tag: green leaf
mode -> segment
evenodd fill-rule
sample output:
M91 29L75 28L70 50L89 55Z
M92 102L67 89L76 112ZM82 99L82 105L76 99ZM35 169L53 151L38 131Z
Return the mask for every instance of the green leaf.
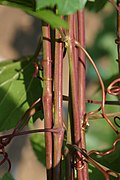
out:
M37 10L35 11L40 10L46 8L52 8L57 7L57 11L59 12L56 12L60 15L68 15L72 13L76 12L76 11L81 9L84 8L85 4L86 4L87 0L25 0L27 1L23 0L0 0L0 4L5 5L9 5L9 6L22 8L24 10L27 8L29 8L29 10L34 10L32 11Z
M54 14L52 11L48 10L40 10L35 12L33 11L25 11L32 15L38 18L39 18L44 21L48 23L54 28L63 27L64 28L68 28L68 23L64 20L61 19L60 16Z
M33 78L33 73L35 69L32 62L29 58L24 58L17 61L11 61L3 63L0 63L0 116L1 114L0 123L0 131L7 130L15 127L16 124L21 117L33 102L37 100L42 94L42 89L40 81L37 79Z
M35 11L36 7L35 9L35 2L31 0L23 1L25 0L10 0L6 1L4 0L0 0L0 4L13 7L22 9L23 10L27 13L34 16L35 17L36 17L48 23L54 28L62 27L66 29L67 27L68 29L68 23L64 20L63 20L57 15L52 12L54 11L40 9L39 11Z
M68 15L73 13L76 12L76 11L81 9L84 8L85 4L86 4L87 0L43 0L39 1L41 0L36 0L36 10L40 10L39 9L48 7L53 8L54 6L58 6L57 7L58 12L56 12L60 15Z
M1 180L14 180L14 179L10 173L5 173L3 177L1 178L0 179Z

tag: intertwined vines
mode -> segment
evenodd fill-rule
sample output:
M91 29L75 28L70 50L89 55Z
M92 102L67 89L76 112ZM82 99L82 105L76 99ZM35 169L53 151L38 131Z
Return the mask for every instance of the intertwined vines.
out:
M64 40L66 45L66 47L70 45L70 41L74 41L75 41L75 45L79 48L82 49L90 61L94 68L99 79L102 90L102 97L101 106L95 111L89 112L85 114L83 123L82 127L85 128L87 124L88 126L89 116L95 114L101 110L102 110L102 117L105 118L108 123L116 133L116 134L120 134L120 133L112 123L108 117L105 112L105 105L107 93L111 94L112 95L116 96L120 94L120 89L119 85L116 85L116 83L120 82L120 78L116 79L110 84L106 90L105 89L104 84L97 68L94 62L90 56L86 51L80 44L80 43L73 39L71 40L70 37L64 36ZM113 172L113 171L106 168L100 165L96 162L90 157L88 156L93 153L94 153L101 156L104 156L111 153L111 152L115 151L115 149L116 143L120 141L120 138L119 138L117 139L116 139L112 146L112 150L111 148L109 151L102 153L100 153L94 150L87 153L75 146L74 145L72 146L73 150L77 150L77 151L81 152L82 155L86 158L88 162L92 163L97 168L105 175L106 179L109 179L108 173L116 177L120 177L120 174L116 172ZM115 124L119 127L119 125L116 120L118 119L119 121L119 117L117 116L115 116L114 119ZM90 99L88 102L92 102ZM83 158L82 161L84 161ZM63 34L62 35L63 37ZM112 102L111 103L112 105Z
M86 128L89 124L89 120L98 117L103 117L112 128L118 136L120 133L116 127L117 125L118 129L120 126L118 122L120 118L119 117L119 113L111 114L107 115L105 111L105 104L115 104L119 105L120 103L119 101L114 102L110 102L106 101L107 93L114 96L118 96L120 93L120 86L119 88L120 81L119 77L116 79L105 89L105 87L99 72L93 60L85 49L77 39L71 35L73 31L65 31L62 29L58 29L56 32L56 39L55 43L59 43L55 46L60 54L62 49L62 56L64 56L63 51L68 53L68 57L70 58L70 67L73 71L70 72L71 80L71 84L76 82L76 76L73 72L77 73L72 68L77 66L71 57L72 51L74 51L74 48L79 49L85 54L90 62L94 68L98 77L101 86L102 94L102 98L101 102L89 100L86 100L87 103L97 103L101 106L95 111L87 112L83 115L82 120L79 124L80 127L76 127L85 133ZM8 164L8 172L11 168L11 163L5 148L11 141L14 137L33 133L44 132L46 133L46 138L49 139L48 132L51 137L50 142L52 139L52 133L56 139L56 144L58 139L61 141L60 148L62 147L64 133L67 129L64 124L62 120L62 110L55 114L55 116L61 117L61 121L59 118L57 122L53 122L49 125L53 127L47 128L47 123L44 129L38 129L26 131L23 130L28 123L29 119L38 111L42 108L42 103L44 104L44 108L49 108L45 106L45 99L46 97L44 93L44 96L35 101L31 106L25 113L19 121L13 131L9 134L0 136L0 153L3 157L0 163L2 166L7 160ZM76 136L73 141L71 144L66 144L69 153L73 155L71 163L72 169L77 168L75 169L79 172L84 169L86 163L90 163L92 164L103 173L106 179L109 180L109 175L120 178L120 174L109 169L95 161L90 155L94 153L100 156L104 156L111 153L115 151L116 145L120 140L120 138L116 139L113 144L111 149L103 153L98 152L94 150L87 152L86 149L82 147L79 141L80 135ZM45 77L39 77L39 71L41 66L38 61L32 63L35 67L35 71L33 75L36 78L43 81L47 85L52 87L52 82L53 80L59 81L59 73L57 78L55 77L53 78L51 73L49 77L46 72ZM52 69L53 60L49 51L48 52L48 56L42 60L42 64L43 72L47 71L46 64ZM50 41L50 29L48 25L44 32L43 39ZM60 94L58 102L54 102L62 107L61 102L63 99L70 101L70 97L66 97ZM76 104L76 109L77 115L73 112L74 119L79 118L79 110ZM74 96L74 92L72 95L72 103L76 103L77 99L77 95ZM56 94L55 96L59 95L56 89L54 93L52 88L51 89L52 95ZM112 117L113 115L114 117L115 126L108 117ZM115 7L119 12L119 7L112 2L114 1L110 1ZM71 16L70 21L75 21L75 16ZM39 52L33 57L36 59L39 53ZM59 158L55 161L54 159L54 163L55 165L57 160L59 163ZM119 45L119 39L115 42ZM76 88L77 83L72 85ZM49 101L53 102L51 96ZM59 86L60 90L59 92L61 93L61 86ZM58 69L58 65L56 61L56 66ZM78 173L78 177L80 177L80 173ZM96 113L101 112L101 115ZM62 62L63 57L60 58ZM49 37L45 37L46 34ZM59 155L61 159L61 154L59 154ZM75 76L73 78L73 73ZM49 151L49 146L47 148ZM54 145L54 150L56 148ZM46 118L49 120L49 117ZM74 87L73 93L75 89ZM50 160L52 159L47 158ZM50 50L50 48L47 49ZM57 107L56 110L57 112ZM72 132L71 135L72 137ZM52 177L52 173L51 174Z

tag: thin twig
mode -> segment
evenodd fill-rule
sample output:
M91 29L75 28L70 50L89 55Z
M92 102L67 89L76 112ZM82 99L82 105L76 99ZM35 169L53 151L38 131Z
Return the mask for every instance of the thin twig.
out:
M80 147L81 147L81 123L79 119L79 111L78 94L78 72L76 68L75 50L75 41L70 40L73 39L74 39L74 31L73 26L74 28L74 17L75 19L74 15L70 15L69 18L69 36L68 41L65 41L65 43L67 50L69 62L70 72L70 82L71 86L72 104L73 118L74 136L74 143ZM76 158L77 174L77 178L78 180L83 179L83 174L79 167L83 166L82 165L78 158ZM66 40L66 37L65 38Z

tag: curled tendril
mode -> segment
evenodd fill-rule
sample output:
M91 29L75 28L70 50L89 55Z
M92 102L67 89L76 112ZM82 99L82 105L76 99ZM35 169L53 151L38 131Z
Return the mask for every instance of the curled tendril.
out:
M23 129L27 124L29 120L42 106L42 99L40 98L36 100L24 114L20 120L18 122L16 126L12 132L12 133L0 136L0 153L3 157L3 158L0 162L0 166L2 165L7 161L9 166L8 169L9 172L11 168L11 163L8 157L7 151L6 153L5 151L5 147L10 143L13 138L17 136L30 134L34 133L43 132L60 133L60 132L65 130L64 129L63 127L59 128L51 128L39 129L24 131L22 131ZM39 106L36 107L36 104L37 106L39 102Z
M120 128L120 126L117 121L119 120L120 122L120 117L116 116L114 118L114 122L116 125L116 126Z
M113 144L111 149L103 153L99 152L95 150L92 150L88 152L88 155L90 155L94 153L95 154L101 156L101 157L109 154L115 151L116 149L116 145L120 140L120 138L119 138L115 140Z
M102 92L102 97L101 106L95 111L93 111L86 113L83 119L83 123L82 127L84 131L87 125L89 125L88 120L89 116L94 114L100 111L100 110L102 111L102 115L105 119L107 122L112 128L116 133L117 134L119 134L118 130L116 128L107 116L105 112L105 106L106 98L105 87L102 79L97 67L96 66L93 60L86 50L82 47L80 43L73 38L71 38L63 33L62 30L59 29L59 31L61 35L62 39L65 44L66 49L74 40L74 43L76 47L81 49L85 54L95 70L95 71L97 75L101 86ZM120 90L118 86L117 85L117 90L115 86L114 88L116 89L113 89L113 93L117 94L120 93ZM116 83L117 80L115 80L112 84ZM109 91L110 88L106 89Z
M7 161L9 166L8 171L10 171L11 167L11 163L8 157L7 151L6 153L5 150L5 146L7 146L11 141L17 132L18 133L23 129L28 122L30 118L36 111L34 107L36 104L41 101L41 98L40 98L32 104L30 108L29 108L18 122L16 126L11 134L7 135L0 136L0 154L4 157L3 160L0 161L0 166L6 162ZM33 108L34 108L34 112L33 113ZM25 122L24 120L25 118Z
M120 94L120 86L119 85L115 85L116 83L120 83L120 78L119 78L117 79L116 79L110 84L106 90L106 92L112 95L116 95L115 96Z
M39 76L39 71L40 69L37 63L35 62L34 61L35 72L34 70L33 76L34 78L38 78L38 79L42 80L44 79Z
M106 179L107 180L109 180L109 175L111 175L115 177L119 177L120 179L120 173L113 171L110 169L102 165L90 157L90 154L95 153L97 153L97 151L93 151L95 150L89 152L88 154L84 149L80 149L77 145L67 144L67 146L69 150L74 152L76 151L82 154L82 156L85 158L84 163L85 161L89 163L90 163L94 166L102 172L100 173L103 173ZM120 141L120 138L116 140L113 145L114 147L113 149L115 148L117 142ZM114 150L110 150L113 151L114 151ZM80 158L81 160L81 157Z
M111 153L115 151L116 149L116 145L120 140L120 138L119 138L115 140L113 144L111 149L103 153L99 152L95 150L92 150L88 152L89 157L91 154L95 154L101 156L102 157ZM120 179L120 173L115 172L109 169L106 169L106 171L107 173L116 177L119 177Z
M35 69L34 74L33 72L33 77L40 79L38 80L47 81L52 81L52 78L43 78L38 75L40 74L38 74L40 69L37 63L34 63ZM47 62L48 63L52 63L52 60L42 60L42 63Z
M20 120L18 122L15 128L14 129L11 134L8 134L0 136L0 155L4 156L3 157L3 158L0 162L0 166L4 164L7 160L9 166L8 169L9 172L11 168L11 163L7 153L5 150L5 148L11 141L15 136L25 135L33 133L44 132L58 133L64 130L63 126L62 128L53 128L37 129L33 130L23 131L22 130L27 124L30 119L42 106L42 98L38 98L30 107L24 114ZM39 75L38 74L40 69L37 63L35 62L34 61L35 70L33 74L34 77L37 78L44 80L53 80L51 79L46 79L39 77ZM51 63L53 62L51 60L45 61L47 60L43 60L43 64L44 62ZM37 106L39 102L39 106L36 107L36 104Z
M33 77L37 78L38 77L39 67L37 63L35 62L34 61L35 72L34 70Z
M93 60L86 50L84 49L78 41L75 41L76 46L82 50L88 58L95 70L99 80L101 86L102 92L102 97L101 106L95 111L87 113L86 117L86 121L89 115L92 115L96 113L101 110L102 110L102 114L104 118L105 118L108 123L116 133L117 134L119 134L118 130L116 128L112 123L108 117L107 116L105 112L105 105L106 97L104 84L99 72ZM116 81L115 82L116 84Z
M103 173L106 179L107 180L109 180L109 175L108 174L101 165L94 160L88 155L84 149L80 149L77 145L67 144L67 146L69 149L71 151L76 152L74 151L81 153L82 155L85 159L84 161L91 163L93 165ZM81 157L80 158L81 160Z

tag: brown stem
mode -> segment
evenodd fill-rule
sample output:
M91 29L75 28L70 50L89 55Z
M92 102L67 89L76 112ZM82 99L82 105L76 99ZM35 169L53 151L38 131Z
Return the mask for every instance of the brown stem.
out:
M54 134L54 152L53 173L53 179L55 180L59 180L63 177L60 176L62 175L61 170L61 163L62 147L64 134L63 125L62 104L62 80L63 62L63 58L62 43L57 41L55 45L55 55L54 72L54 128L62 128L61 132L57 134ZM56 39L59 39L60 37L60 35L58 31L56 31Z
M69 31L68 46L67 46L69 62L70 72L71 89L72 93L72 102L73 110L74 132L74 142L80 149L81 133L81 127L79 115L78 97L78 81L77 83L78 76L78 72L76 68L76 63L77 59L75 59L75 50L74 33L74 28L73 30L74 24L74 15L70 15L69 18ZM83 179L83 175L82 172L79 167L83 166L82 165L78 158L76 158L77 172L77 178L78 180Z
M79 89L79 99L78 97L79 101L80 113L80 119L82 125L82 118L84 115L86 111L86 104L85 99L86 93L85 95L86 89L86 60L84 52L79 49L79 72L78 70L79 74L79 82L78 80L79 86L78 85ZM85 47L85 32L84 15L84 10L80 11L77 12L78 20L78 40L82 46L83 47ZM82 127L81 130L81 148L86 149L85 131ZM88 176L88 167L86 163L83 169L84 179L84 180L88 180L89 179Z
M55 129L55 128L51 129L37 129L25 131L18 132L20 131L14 133L14 136L13 133L0 136L0 140L8 138L12 139L10 138L12 137L13 138L17 136L27 135L35 133L46 132L58 133L62 130L58 128Z
M44 59L43 60L44 78L45 79L43 85L43 99L44 117L44 122L45 128L52 128L52 123L53 125L52 118L52 80L51 82L52 74L51 51L50 34L50 27L46 24L42 26L43 38L43 55ZM47 180L51 180L53 179L52 172L52 143L52 134L50 132L46 132L45 134L45 138L46 154L46 162L47 176Z

